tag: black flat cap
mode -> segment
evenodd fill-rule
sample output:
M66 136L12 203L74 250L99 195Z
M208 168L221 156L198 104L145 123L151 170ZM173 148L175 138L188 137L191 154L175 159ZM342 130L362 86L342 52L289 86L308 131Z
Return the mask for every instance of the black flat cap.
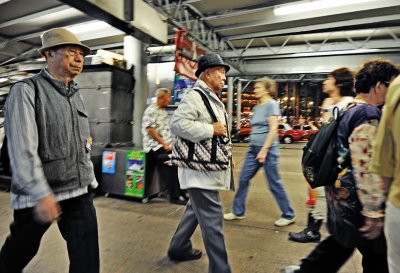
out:
M205 69L213 67L217 67L219 66L224 67L226 72L228 72L230 70L230 66L224 63L222 59L218 54L214 53L210 53L203 56L198 59L198 68L195 73L196 77L200 77L199 76Z

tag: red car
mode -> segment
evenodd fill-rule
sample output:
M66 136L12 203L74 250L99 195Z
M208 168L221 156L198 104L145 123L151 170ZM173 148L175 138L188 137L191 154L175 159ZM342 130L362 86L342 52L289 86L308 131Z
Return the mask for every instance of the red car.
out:
M308 140L310 136L318 132L318 130L313 130L311 126L307 125L295 125L293 129L290 125L286 124L279 124L278 131L279 141L286 144L290 144L294 141ZM233 135L232 134L232 139L237 142L248 142L251 131L251 128L247 127L248 128L241 128L240 131Z
M232 141L237 142L247 142L249 141L249 137L251 132L251 128L250 127L246 127L244 128L239 128L241 129L237 132L232 134Z
M284 143L285 144L290 144L294 141L306 140L310 138L310 136L318 132L318 130L313 130L311 126L307 125L298 125L293 127L295 128L291 128L290 125L286 124L279 124L278 133L280 142Z

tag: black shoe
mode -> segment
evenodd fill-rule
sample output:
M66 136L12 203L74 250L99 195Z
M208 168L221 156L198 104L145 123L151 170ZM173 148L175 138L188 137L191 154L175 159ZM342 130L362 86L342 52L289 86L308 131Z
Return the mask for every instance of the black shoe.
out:
M170 199L170 203L180 205L186 205L188 201L183 198L184 197L180 197L176 199Z
M315 242L319 242L321 238L321 234L318 232L314 232L310 230L307 228L306 227L303 231L296 233L289 232L289 237L288 239L292 241L303 243Z
M197 249L192 249L185 254L173 254L169 252L168 251L168 255L171 260L178 261L184 261L195 260L200 259L202 255L202 251Z

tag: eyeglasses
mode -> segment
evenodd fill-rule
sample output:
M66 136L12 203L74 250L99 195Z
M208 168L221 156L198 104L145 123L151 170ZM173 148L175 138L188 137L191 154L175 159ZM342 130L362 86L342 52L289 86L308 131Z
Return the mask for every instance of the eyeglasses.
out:
M389 86L391 83L391 81L384 81L385 86L388 87L389 87Z

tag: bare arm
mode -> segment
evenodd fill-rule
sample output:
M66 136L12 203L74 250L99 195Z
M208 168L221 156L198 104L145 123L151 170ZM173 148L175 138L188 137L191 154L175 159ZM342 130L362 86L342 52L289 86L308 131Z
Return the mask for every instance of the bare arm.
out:
M155 140L161 144L165 150L170 151L172 149L171 146L166 144L162 138L157 132L154 128L150 127L149 127L146 129L150 136Z
M268 118L269 130L269 131L265 140L262 148L258 154L256 158L260 163L265 163L266 157L267 154L270 147L274 141L276 135L278 131L278 120L277 116L271 116Z

